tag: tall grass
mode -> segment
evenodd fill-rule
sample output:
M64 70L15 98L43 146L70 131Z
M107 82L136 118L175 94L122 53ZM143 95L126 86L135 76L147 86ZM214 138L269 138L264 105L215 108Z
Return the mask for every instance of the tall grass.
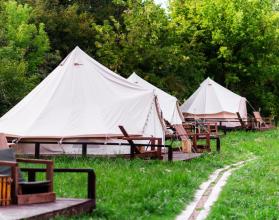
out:
M132 161L119 158L114 159L98 158L75 158L63 157L55 158L55 167L62 167L94 168L97 178L97 209L91 214L76 217L76 219L119 219L123 220L128 219L173 219L184 208L185 204L190 202L193 198L194 193L200 184L208 178L209 174L218 168L231 163L249 158L255 155L260 157L268 151L263 148L275 148L269 146L276 143L278 130L261 133L257 132L232 132L222 138L221 142L222 146L220 154L216 153L207 154L200 158L185 162L146 161L137 159ZM86 176L79 174L58 174L55 178L55 189L58 195L62 197L79 197L86 196ZM274 139L274 142L267 142L261 140Z

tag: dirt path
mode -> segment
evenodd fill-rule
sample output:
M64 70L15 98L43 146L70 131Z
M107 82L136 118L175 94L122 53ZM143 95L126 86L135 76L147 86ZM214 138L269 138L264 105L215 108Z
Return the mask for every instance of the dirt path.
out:
M240 168L248 162L255 159L255 158L247 160L238 162L239 163L232 164L221 169L216 170L213 174L210 175L209 179L205 182L201 184L195 195L194 199L179 216L177 216L176 220L201 220L206 219L209 213L212 206L217 200L222 189L226 183L228 178L232 173L235 170Z

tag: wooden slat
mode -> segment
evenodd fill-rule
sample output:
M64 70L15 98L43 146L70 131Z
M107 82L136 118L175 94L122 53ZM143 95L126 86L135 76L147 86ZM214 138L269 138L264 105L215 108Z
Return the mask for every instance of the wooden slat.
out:
M51 164L54 162L50 160L36 159L30 159L22 158L18 158L17 161L18 162L30 163L39 164Z
M5 206L10 205L11 201L11 177L9 176L0 176L0 206Z
M68 218L65 216L74 216L79 215L83 213L91 213L94 207L94 201L86 199L78 199L68 198L62 199L58 198L55 203L36 204L28 205L13 205L5 207L0 207L0 212L3 219L14 219L43 220L54 219L55 217L64 216L66 220Z
M56 197L55 193L51 192L49 192L47 193L30 194L24 195L18 195L17 197L18 205L36 204L40 203L53 202L55 201Z

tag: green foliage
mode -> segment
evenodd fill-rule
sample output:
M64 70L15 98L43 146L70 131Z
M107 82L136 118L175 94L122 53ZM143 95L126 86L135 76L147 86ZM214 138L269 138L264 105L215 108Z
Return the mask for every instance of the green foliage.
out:
M49 37L53 55L58 55L56 62L56 65L60 59L68 54L74 47L78 45L85 50L90 53L95 49L91 48L94 43L94 32L91 28L91 24L94 20L92 15L88 12L80 11L80 6L76 3L72 3L75 1L66 1L70 3L68 5L65 1L52 0L48 1L42 0L26 0L22 2L30 4L34 8L34 12L32 16L33 21L38 25L40 23L45 23L46 31ZM56 66L51 66L53 68Z
M279 115L279 48L278 27L279 21L278 2L267 0L170 0L170 8L166 11L155 4L153 0L90 0L86 1L76 0L69 1L63 0L17 0L18 6L14 1L8 6L1 0L1 13L6 13L0 21L0 56L11 57L15 60L8 65L24 66L26 76L33 78L37 73L43 78L77 45L106 66L126 77L135 72L145 79L164 90L176 96L182 101L190 96L202 80L208 76L242 96L245 96L256 109L261 108L264 114ZM5 101L10 106L15 101ZM49 42L45 33L49 35ZM10 97L6 92L5 97ZM28 82L24 82L29 88ZM4 108L2 112L8 110Z
M202 78L202 67L203 59L198 51L194 49L189 53L189 45L182 45L175 39L174 30L169 23L169 19L164 10L158 6L152 1L127 1L126 5L127 9L123 12L122 17L118 19L111 17L101 25L96 24L92 27L98 32L95 43L97 50L96 55L102 63L126 77L135 71L136 72L152 83L181 98L185 98L185 94L190 94L188 90L193 84L193 79L197 84ZM188 83L190 79L192 83Z
M262 107L265 113L269 113L278 114L278 93L279 83L274 79L278 77L279 70L278 61L278 27L279 15L277 11L274 11L274 5L273 1L265 0L253 0L249 1L243 0L226 1L222 0L205 0L201 1L193 0L187 1L173 0L171 6L171 18L175 25L177 31L177 35L182 37L187 40L188 37L198 45L206 60L206 74L225 85L231 89L248 98L255 108Z
M39 65L43 63L45 54L49 49L49 43L48 38L44 30L44 25L42 24L35 25L30 20L33 12L32 8L27 5L23 5L19 4L15 1L9 1L7 2L0 2L0 49L0 85L1 89L0 98L0 113L3 113L19 101L30 89L34 87L37 82L38 76L37 71Z

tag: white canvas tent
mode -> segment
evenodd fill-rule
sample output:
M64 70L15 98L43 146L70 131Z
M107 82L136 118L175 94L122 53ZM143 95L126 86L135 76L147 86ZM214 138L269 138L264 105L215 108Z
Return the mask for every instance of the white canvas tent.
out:
M76 47L48 76L22 100L0 119L0 131L10 137L16 137L22 139L53 139L60 140L69 138L78 140L85 137L108 141L110 141L114 138L122 135L118 127L119 125L123 125L130 134L159 137L164 138L164 128L157 109L154 92L143 88L128 81L124 78L118 75L99 63L85 53L80 48ZM65 148L56 146L52 148L45 146L44 148L55 152L60 150L65 151Z
M191 97L184 102L181 107L181 110L184 115L189 118L209 118L220 119L220 121L224 121L228 120L235 121L237 117L236 113L239 112L242 119L247 119L246 98L240 96L225 88L209 78L208 78L201 83L199 88L193 93ZM240 123L236 122L226 122L222 124L228 127L240 126Z
M132 73L128 78L129 81L137 84L144 88L149 89L154 91L157 96L159 104L163 114L163 118L171 124L173 125L176 124L181 124L183 120L183 117L181 112L180 111L177 98L167 93L151 84L140 77L135 73Z

